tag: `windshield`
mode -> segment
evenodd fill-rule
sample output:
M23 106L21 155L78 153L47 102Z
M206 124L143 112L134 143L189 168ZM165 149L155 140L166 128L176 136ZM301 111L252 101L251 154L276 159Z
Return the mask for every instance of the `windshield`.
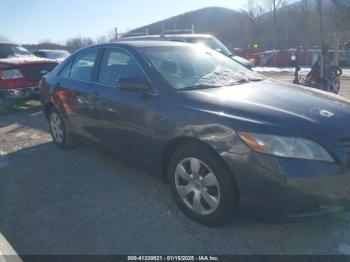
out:
M224 55L231 56L233 55L231 51L222 43L217 39L214 37L197 37L199 38L193 37L195 38L189 38L188 37L187 42L196 44L200 44L211 48L224 54Z
M4 44L6 45L0 45L0 59L10 58L14 57L33 56L33 54L23 47L18 45L8 44Z
M70 54L69 52L62 50L56 50L58 51L54 50L56 51L45 51L46 55L47 58L52 59L59 59L68 57Z
M177 90L182 90L200 88L206 88L222 86L230 86L251 81L258 81L263 80L262 76L254 72L247 69L231 59L224 55L205 47L179 46L171 46L167 47L162 47L142 48L141 51L148 60L164 79L168 82L170 86Z

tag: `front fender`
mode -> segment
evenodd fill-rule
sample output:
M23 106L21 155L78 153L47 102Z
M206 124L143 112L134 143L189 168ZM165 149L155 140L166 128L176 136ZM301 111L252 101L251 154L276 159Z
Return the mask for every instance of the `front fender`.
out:
M226 153L245 154L251 151L249 147L244 143L234 130L224 125L220 124L201 124L197 125L187 125L180 128L177 133L177 137L184 137L193 138L201 141L207 144L215 150L218 154L222 155Z

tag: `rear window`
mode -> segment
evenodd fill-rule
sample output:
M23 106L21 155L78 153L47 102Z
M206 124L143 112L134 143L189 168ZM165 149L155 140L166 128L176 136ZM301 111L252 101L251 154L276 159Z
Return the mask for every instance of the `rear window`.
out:
M46 52L46 57L50 59L60 59L68 57L70 54L69 52L61 50L53 50L51 51L46 51L45 54Z
M36 51L32 53L34 54L34 55L38 57L45 58L46 58L46 54L44 52L40 51Z
M19 45L6 44L4 45L0 45L0 59L3 59L15 57L29 56L33 56L33 54L23 47Z

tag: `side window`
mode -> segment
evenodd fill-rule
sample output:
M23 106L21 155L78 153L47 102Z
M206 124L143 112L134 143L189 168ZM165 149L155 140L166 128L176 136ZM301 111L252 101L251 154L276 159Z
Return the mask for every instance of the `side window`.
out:
M103 57L101 64L98 80L99 83L110 85L115 85L119 78L129 77L138 78L143 78L144 76L138 65L135 62L129 55L122 51L114 49L107 49Z
M59 75L60 77L65 78L69 78L70 71L72 63L72 60L69 61L69 62L65 64L63 69L61 71Z
M74 79L87 81L91 81L92 77L93 70L95 63L99 51L98 49L94 49L92 50L88 50L81 53L76 56L72 65L69 78Z
M47 58L45 53L41 51L36 51L38 52L34 52L35 55L39 57L46 58Z

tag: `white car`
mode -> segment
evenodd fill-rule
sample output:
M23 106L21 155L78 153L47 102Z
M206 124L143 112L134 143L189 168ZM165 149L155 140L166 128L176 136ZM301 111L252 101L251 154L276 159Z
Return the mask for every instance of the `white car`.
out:
M33 50L32 53L37 56L39 57L46 58L53 60L60 63L64 61L70 54L68 51L64 50Z

